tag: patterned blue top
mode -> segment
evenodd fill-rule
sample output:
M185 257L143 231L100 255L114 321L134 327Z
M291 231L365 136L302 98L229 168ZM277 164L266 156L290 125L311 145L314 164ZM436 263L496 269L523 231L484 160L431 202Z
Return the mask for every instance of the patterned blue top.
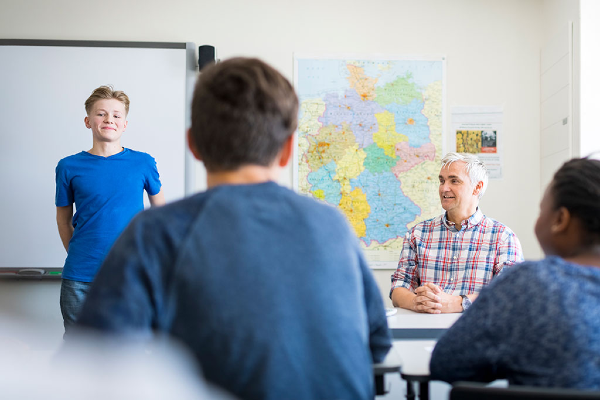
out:
M438 342L433 353L430 366L432 378L449 382L462 381L491 381L495 379L507 379L510 383L535 386L598 389L600 384L600 268L579 265L567 262L557 257L549 257L544 260L517 265L505 272L484 289L476 301Z

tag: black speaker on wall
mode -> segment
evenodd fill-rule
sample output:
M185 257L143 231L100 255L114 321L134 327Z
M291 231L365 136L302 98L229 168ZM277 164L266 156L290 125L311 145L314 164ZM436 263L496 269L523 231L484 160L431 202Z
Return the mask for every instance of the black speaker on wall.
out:
M199 46L198 53L198 66L200 72L206 66L212 63L216 62L215 54L215 50L214 46L207 45Z

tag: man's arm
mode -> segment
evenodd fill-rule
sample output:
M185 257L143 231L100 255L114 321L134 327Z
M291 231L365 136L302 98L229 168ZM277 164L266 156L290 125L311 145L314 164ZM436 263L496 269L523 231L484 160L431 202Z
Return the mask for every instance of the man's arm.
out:
M462 302L463 298L459 295L451 295L444 292L436 285L432 283L427 283L415 290L414 310L419 312L438 313L458 313L463 312ZM466 295L472 303L478 296L477 293Z
M523 262L524 259L520 242L514 233L508 229L504 234L505 235L502 239L498 247L496 262L494 266L493 273L494 276L500 274L505 266L509 267L515 264Z
M416 288L418 284L415 276L418 265L417 254L412 244L412 232L408 232L405 237L401 254L397 269L391 278L392 284L390 296L393 306L407 309L414 310L414 300L416 296L411 290L411 288Z
M162 188L156 195L148 195L148 198L150 203L152 207L165 205L164 204L166 203L163 191L162 192Z
M442 313L458 313L463 311L462 306L462 297L447 294L440 289L436 284L428 283L417 288L414 293L407 289L403 288L396 288L392 293L392 301L394 306L412 310L417 312L437 314ZM466 296L472 301L477 297L477 293Z
M392 290L391 299L394 307L398 307L411 310L416 311L415 306L415 300L417 296L410 290L406 288L402 287L398 287Z
M459 313L463 312L462 301L463 303L463 298L459 295L453 295L443 292L440 287L432 283L427 283L415 290L417 296L415 300L418 310L425 310L429 308L440 310L440 313ZM466 296L472 303L478 296L478 292Z
M60 237L64 247L68 253L69 243L73 235L74 229L72 224L73 212L73 206L72 204L68 206L57 207L57 212L56 217L57 225Z
M409 231L404 240L403 247L397 270L392 276L392 289L390 297L394 306L415 311L417 312L438 314L442 312L458 312L462 311L462 305L459 311L454 311L456 298L452 303L452 307L447 307L450 300L445 293L442 292L440 288L433 284L417 287L418 283L416 276L418 265L418 260L417 253L414 247L413 239ZM416 288L413 294L411 288ZM462 300L459 295L458 299Z

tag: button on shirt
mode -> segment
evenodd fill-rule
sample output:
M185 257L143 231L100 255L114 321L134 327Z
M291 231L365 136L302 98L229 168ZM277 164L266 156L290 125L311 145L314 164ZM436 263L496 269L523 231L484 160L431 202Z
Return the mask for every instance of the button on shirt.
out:
M478 208L470 218L462 222L462 230L457 230L454 223L448 220L445 213L438 217L419 223L407 232L397 270L392 276L392 287L390 294L395 288L403 287L413 291L418 287L429 282L436 284L445 292L453 295L477 293L506 267L523 261L522 249L518 238L508 227L484 215Z

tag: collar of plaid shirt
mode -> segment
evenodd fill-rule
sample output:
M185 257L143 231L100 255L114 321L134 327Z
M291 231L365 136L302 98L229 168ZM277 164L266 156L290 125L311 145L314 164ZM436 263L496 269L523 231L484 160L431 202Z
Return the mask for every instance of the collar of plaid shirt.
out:
M469 229L479 224L483 219L483 214L477 206L476 212L465 221L464 220L462 226L466 225L466 229ZM443 215L442 220L443 224L449 229L455 229L455 223L447 219L447 211Z

